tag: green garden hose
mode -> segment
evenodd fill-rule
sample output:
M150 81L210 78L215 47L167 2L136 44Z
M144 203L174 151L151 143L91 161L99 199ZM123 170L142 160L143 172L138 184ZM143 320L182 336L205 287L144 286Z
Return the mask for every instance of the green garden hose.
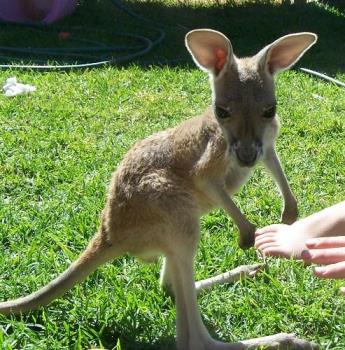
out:
M46 60L37 59L31 64L15 64L11 63L5 64L0 64L0 68L6 69L11 68L49 70L65 70L81 68L83 69L96 67L104 65L117 64L127 62L144 55L151 51L153 48L162 43L165 37L165 33L163 26L144 17L135 13L127 7L119 0L110 0L114 5L128 15L138 20L141 26L151 30L157 33L157 38L153 40L142 35L135 34L124 32L114 32L115 36L126 38L136 42L136 45L125 45L109 46L100 42L82 39L73 39L77 42L92 45L85 47L57 48L29 48L0 46L0 52L4 53L0 56L0 60L8 62L19 59L10 55L17 54L31 54L47 56L48 55L73 58L78 61L83 60L89 60L93 58L95 53L101 54L96 61L88 61L84 63L66 64L61 65L45 64ZM7 22L0 22L5 25L12 25L39 30L61 31L63 28L56 26L51 26L36 24L11 24ZM123 54L116 57L110 57L106 54L117 52L121 52L125 50L127 51L132 50L133 52Z

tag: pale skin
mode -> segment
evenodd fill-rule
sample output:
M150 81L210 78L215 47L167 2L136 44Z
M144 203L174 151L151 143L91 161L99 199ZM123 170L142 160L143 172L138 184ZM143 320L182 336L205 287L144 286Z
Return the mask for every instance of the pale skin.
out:
M265 256L278 256L288 258L302 259L307 263L313 263L322 265L314 268L314 274L320 278L345 278L345 201L324 209L298 221L290 225L280 224L271 225L261 228L256 231L255 246ZM345 287L340 290L345 294Z

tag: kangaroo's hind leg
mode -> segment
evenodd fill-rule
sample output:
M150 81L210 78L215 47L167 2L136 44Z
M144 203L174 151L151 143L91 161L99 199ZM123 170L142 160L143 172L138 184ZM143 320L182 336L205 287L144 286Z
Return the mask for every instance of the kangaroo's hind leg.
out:
M207 330L202 321L197 301L194 278L194 271L193 267L195 254L199 238L199 227L197 218L195 221L190 218L185 218L184 223L175 227L174 230L180 230L172 233L170 246L168 250L165 254L164 273L162 279L172 290L175 298L176 312L177 346L179 350L190 350L194 349L203 350L207 349L207 343L212 340Z

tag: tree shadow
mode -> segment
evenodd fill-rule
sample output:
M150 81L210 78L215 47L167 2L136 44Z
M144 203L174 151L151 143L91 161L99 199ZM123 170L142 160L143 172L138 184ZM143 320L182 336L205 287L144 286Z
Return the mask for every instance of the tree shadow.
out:
M30 46L67 47L76 45L72 38L80 38L85 43L92 44L99 41L109 46L120 45L126 51L114 55L121 60L120 66L134 63L142 66L167 64L173 66L185 66L192 62L184 46L184 36L189 30L197 28L211 28L221 31L230 38L236 54L240 57L254 54L264 46L281 36L292 32L309 31L317 33L319 37L318 42L302 60L301 65L333 75L345 71L345 25L345 10L342 2L328 0L329 6L312 3L302 6L282 5L256 1L237 6L231 1L224 4L198 5L180 2L164 4L160 2L126 2L125 7L151 21L146 22L140 18L128 14L116 7L112 1L82 2L74 15L61 22L58 26L43 28L33 28L9 26L0 35L1 46L28 46L29 41ZM154 41L159 37L160 33L152 27L161 28L165 33L165 39L146 55L139 58L132 57L129 61L124 62L120 58L132 52L125 49L131 46L135 51L138 46L137 38L130 39L122 33L130 33L146 37ZM97 48L85 57L85 61L94 60L106 60L108 56L104 53L97 55ZM78 59L74 56L68 60L64 57L53 57L47 59L64 63L74 62ZM62 42L59 32L67 30L71 32L71 41ZM34 53L20 56L21 60L31 61L37 58ZM4 52L0 50L0 55L4 57Z
M311 3L304 6L274 5L259 3L253 3L241 6L229 5L196 8L185 6L166 7L153 3L141 3L135 5L137 11L148 17L173 25L181 30L168 30L166 42L151 55L156 58L163 57L169 60L179 59L191 62L183 44L185 33L194 28L211 28L221 31L230 38L235 52L239 57L255 54L263 47L281 36L289 33L305 31L315 32L319 37L318 42L303 59L301 64L310 68L323 71L332 75L345 70L345 40L345 28L344 24L345 12L326 9L315 3Z
M344 10L345 8L345 2L342 0L323 0L322 2L325 4L327 4L336 8L338 8Z

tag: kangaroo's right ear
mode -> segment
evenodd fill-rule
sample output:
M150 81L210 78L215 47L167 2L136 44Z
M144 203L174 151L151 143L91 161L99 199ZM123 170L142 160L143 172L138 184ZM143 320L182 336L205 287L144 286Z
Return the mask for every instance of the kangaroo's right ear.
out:
M188 32L185 38L185 43L188 50L191 54L196 64L202 69L216 76L219 74L228 63L233 61L233 52L231 44L228 38L220 32L209 29L199 29Z

